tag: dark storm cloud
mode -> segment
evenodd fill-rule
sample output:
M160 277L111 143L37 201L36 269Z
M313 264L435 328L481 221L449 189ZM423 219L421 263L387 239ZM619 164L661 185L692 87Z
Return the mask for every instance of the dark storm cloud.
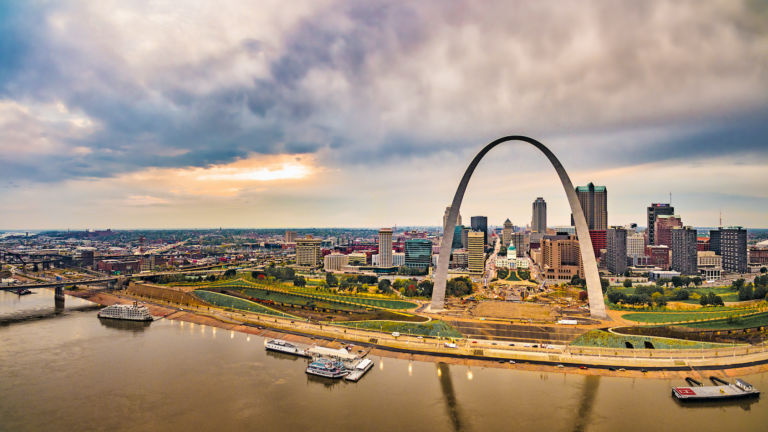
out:
M544 135L589 131L597 135L644 124L672 128L683 125L688 132L647 142L602 148L597 157L604 164L718 156L726 141L728 153L755 154L765 147L766 137L765 114L767 73L754 55L767 52L768 20L759 2L733 3L721 7L685 2L586 3L569 11L559 3L508 2L481 4L469 2L405 3L373 2L340 2L314 10L280 35L280 44L246 36L214 53L208 52L160 69L151 58L130 58L133 36L130 29L113 29L110 22L92 28L85 25L100 20L89 7L50 4L35 8L24 3L3 3L0 8L0 95L28 106L58 102L92 120L92 132L59 137L65 148L29 156L2 155L3 176L48 181L77 177L103 177L153 167L204 166L229 162L253 154L312 153L331 148L330 163L364 163L430 155L437 151L457 152L483 144L480 138L521 131ZM183 55L205 41L192 41L162 48L160 60ZM82 33L57 33L55 26L62 16L84 23ZM726 122L711 122L714 113L734 111L749 113ZM265 59L265 73L239 72ZM158 39L171 29L157 27Z

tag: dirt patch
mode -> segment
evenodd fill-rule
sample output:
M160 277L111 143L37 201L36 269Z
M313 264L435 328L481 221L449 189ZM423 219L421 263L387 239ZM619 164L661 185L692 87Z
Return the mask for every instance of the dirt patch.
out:
M478 304L472 311L472 315L482 317L543 321L555 321L557 315L555 311L551 306L541 304L519 303L495 301L485 301Z

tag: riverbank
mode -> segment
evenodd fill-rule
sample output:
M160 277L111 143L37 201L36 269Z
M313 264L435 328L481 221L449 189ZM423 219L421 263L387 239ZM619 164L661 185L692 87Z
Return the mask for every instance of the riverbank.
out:
M411 338L403 336L395 338L390 335L326 325L320 325L252 314L225 311L220 309L179 307L148 302L142 299L154 316L197 325L203 325L270 338L280 338L296 342L337 348L349 344L371 348L373 354L383 357L483 367L505 368L534 371L636 378L648 377L653 378L680 379L689 376L699 379L705 379L712 375L728 378L768 371L768 350L733 347L733 356L727 355L726 348L712 357L702 349L701 354L687 352L685 358L666 358L653 357L653 350L639 351L647 356L632 357L607 355L599 350L579 347L574 349L534 349L530 348L504 349L487 345L468 345L447 349L440 340ZM69 293L102 305L131 303L134 299L103 292L87 295L73 291Z

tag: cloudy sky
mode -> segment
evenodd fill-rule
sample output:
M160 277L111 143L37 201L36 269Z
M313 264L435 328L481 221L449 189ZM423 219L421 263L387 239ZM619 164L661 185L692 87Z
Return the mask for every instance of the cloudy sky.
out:
M494 138L522 133L541 140L556 153L576 184L593 182L609 188L609 224L641 223L648 203L672 201L687 225L716 226L721 210L726 224L768 228L768 3L761 1L465 1L406 2L309 0L273 1L57 1L0 1L0 229L74 228L269 227L437 225L472 155ZM463 216L488 215L493 225L508 217L520 226L530 223L532 200L541 195L548 201L550 226L570 222L565 195L544 155L517 142L494 150L475 173L462 209Z

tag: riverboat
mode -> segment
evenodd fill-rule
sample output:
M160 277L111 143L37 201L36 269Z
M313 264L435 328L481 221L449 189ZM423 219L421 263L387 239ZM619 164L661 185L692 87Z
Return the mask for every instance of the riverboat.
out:
M342 362L319 358L311 362L305 372L312 375L335 379L341 378L348 374L349 372L344 366Z
M152 321L153 319L147 307L134 302L132 305L127 305L117 304L108 306L97 313L99 318L135 321Z
M746 398L759 397L760 392L750 384L740 379L736 379L733 384L716 377L710 377L714 385L708 386L704 386L694 380L687 380L689 384L693 383L699 385L693 385L689 387L672 387L672 394L677 400L685 402L726 400Z
M266 347L266 350L284 353L304 357L308 357L306 351L291 343L279 339L267 340L265 347Z

